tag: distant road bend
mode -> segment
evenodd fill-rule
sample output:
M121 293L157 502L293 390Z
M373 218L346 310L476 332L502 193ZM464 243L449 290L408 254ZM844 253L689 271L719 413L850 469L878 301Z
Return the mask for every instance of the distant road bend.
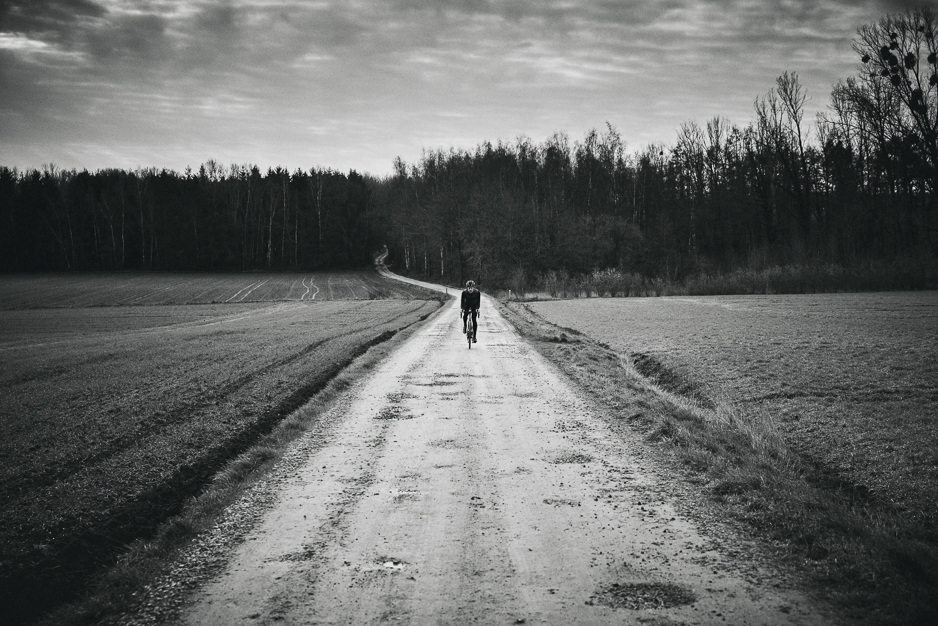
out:
M467 350L455 299L429 320L333 408L336 423L327 440L278 486L273 507L229 556L223 572L194 592L180 617L188 624L358 624L383 622L461 624L619 624L624 623L811 624L827 622L807 598L767 582L746 580L729 557L721 554L664 497L638 441L628 443L610 433L594 405L519 336L484 295L478 344ZM384 275L441 291L446 288L399 277L382 268Z

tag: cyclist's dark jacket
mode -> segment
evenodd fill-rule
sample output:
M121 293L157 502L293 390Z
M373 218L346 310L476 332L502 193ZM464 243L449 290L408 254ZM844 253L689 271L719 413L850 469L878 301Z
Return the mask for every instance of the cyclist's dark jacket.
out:
M481 293L477 289L471 292L468 290L462 291L461 300L461 309L464 310L471 309L478 310L480 307Z

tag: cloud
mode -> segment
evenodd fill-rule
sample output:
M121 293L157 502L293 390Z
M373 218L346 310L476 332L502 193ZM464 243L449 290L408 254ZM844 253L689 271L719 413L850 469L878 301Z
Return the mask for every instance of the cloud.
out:
M101 5L90 0L1 0L0 5L0 31L17 32L26 34L47 33L62 35L72 26L86 18L101 18L107 12Z
M741 124L749 120L753 99L769 90L783 70L798 71L819 108L833 83L849 74L856 62L849 43L857 28L882 14L887 0L787 0L778 4L752 0L376 0L307 2L300 0L0 0L0 136L48 146L69 142L85 157L107 137L133 155L150 153L172 159L184 153L231 158L242 150L240 161L283 158L312 159L330 165L329 154L352 159L357 145L369 164L385 153L387 168L396 154L419 155L420 141L431 140L446 146L474 137L496 140L526 133L536 139L565 128L574 136L610 120L630 143L671 140L681 121L724 115ZM113 146L102 159L121 153ZM184 163L153 163L180 168Z
M49 49L49 45L43 41L31 39L27 36L20 33L0 33L0 49L15 51L32 52L41 52Z
M155 14L126 14L116 15L98 28L88 29L86 44L95 64L102 66L115 65L132 65L136 71L146 70L154 66L159 66L172 52L167 36L167 20L163 16Z
M903 12L925 7L933 9L938 8L938 0L878 0L874 3L885 12Z
M199 32L217 38L225 38L231 35L239 25L239 12L232 4L225 4L215 4L201 7L196 15L195 23Z

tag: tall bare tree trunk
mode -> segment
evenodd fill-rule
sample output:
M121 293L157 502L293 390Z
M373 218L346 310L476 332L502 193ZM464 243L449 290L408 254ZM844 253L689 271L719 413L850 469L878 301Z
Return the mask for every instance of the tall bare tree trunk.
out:
M267 247L266 260L266 268L270 270L272 259L272 228L274 219L275 209L272 195L271 193L270 204L270 211L268 221Z
M317 221L318 243L318 251L321 262L322 259L323 232L322 225L322 196L323 186L322 173L320 170L317 174Z
M146 267L146 244L145 221L143 206L143 194L146 184L138 178L137 185L138 205L140 221L141 260L141 268Z
M288 218L287 209L287 197L286 176L281 176L282 190L282 200L283 220L283 224L281 240L281 265L285 265L285 259L286 249L285 240L287 229Z

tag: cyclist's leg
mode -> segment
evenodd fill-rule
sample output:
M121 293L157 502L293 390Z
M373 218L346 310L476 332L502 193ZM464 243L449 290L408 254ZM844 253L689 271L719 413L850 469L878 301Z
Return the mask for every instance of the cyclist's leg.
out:
M467 329L467 315L468 311L464 310L461 311L461 316L463 323L463 334L465 334Z
M478 323L477 322L478 311L474 309L472 311L472 321L473 339L476 339Z

